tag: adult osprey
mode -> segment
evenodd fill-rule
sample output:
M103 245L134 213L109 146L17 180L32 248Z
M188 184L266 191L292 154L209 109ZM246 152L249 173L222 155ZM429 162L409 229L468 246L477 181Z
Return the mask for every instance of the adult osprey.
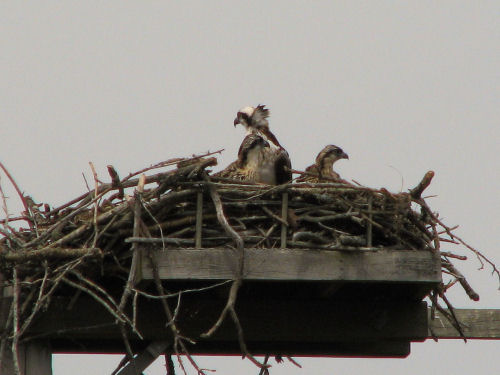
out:
M262 182L266 179L262 174L263 167L266 165L266 155L271 152L270 150L269 143L262 137L256 134L248 134L245 138L240 146L238 153L238 159L223 170L215 174L213 176L228 178L242 181L257 182Z
M334 145L326 145L319 153L316 158L315 164L307 167L305 171L306 173L297 179L297 182L347 182L340 178L340 175L333 170L333 164L340 159L349 159L348 155L339 147Z
M291 167L291 162L288 153L281 145L273 133L270 131L268 119L270 112L263 104L256 107L245 107L239 110L234 121L234 127L239 124L245 127L247 134L247 138L250 135L257 135L263 138L269 145L269 149L262 149L263 153L260 167L260 182L273 185L286 183L292 180Z

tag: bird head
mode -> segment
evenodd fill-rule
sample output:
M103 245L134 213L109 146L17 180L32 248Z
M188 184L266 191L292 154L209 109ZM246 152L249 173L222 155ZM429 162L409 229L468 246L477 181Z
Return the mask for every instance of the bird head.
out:
M336 161L340 159L349 159L348 155L339 147L334 145L327 145L321 150L316 159L316 164L320 166L321 165L327 161L331 162L332 164Z
M265 105L258 105L257 107L253 107L249 106L243 108L239 110L236 117L234 121L234 127L239 124L243 125L246 129L253 128L258 129L264 127L270 127L267 118L269 117L270 113L269 109L265 108Z

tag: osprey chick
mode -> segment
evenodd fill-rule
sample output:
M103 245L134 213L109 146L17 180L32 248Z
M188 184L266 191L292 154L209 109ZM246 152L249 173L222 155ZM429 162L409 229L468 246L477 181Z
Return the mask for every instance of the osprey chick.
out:
M348 155L339 147L334 145L326 145L319 153L316 158L315 164L308 166L305 171L306 173L297 179L297 182L310 182L314 183L319 182L326 182L331 181L346 182L341 179L339 174L333 171L333 164L340 159L349 159Z
M228 178L242 181L257 182L263 182L262 167L264 164L264 155L268 153L270 149L269 144L264 138L254 134L248 134L245 138L240 146L238 153L238 159L223 170L215 174L213 176Z
M265 149L263 155L261 170L262 181L257 181L269 184L282 184L291 181L292 177L291 170L291 162L287 151L281 145L273 133L270 131L268 119L270 112L263 104L256 107L245 107L239 110L234 121L234 127L239 124L243 126L247 132L247 135L255 134L260 136L269 143L270 149Z

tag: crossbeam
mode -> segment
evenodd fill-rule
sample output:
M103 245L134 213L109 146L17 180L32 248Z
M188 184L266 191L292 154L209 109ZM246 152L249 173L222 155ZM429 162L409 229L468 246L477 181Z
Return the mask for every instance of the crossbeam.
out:
M465 337L469 339L500 339L500 309L455 309L455 313L462 327ZM434 319L431 319L429 310L429 337L443 339L461 339L460 334L442 314L437 311Z
M359 251L359 250L336 251L307 249L265 249L247 248L245 254L243 280L279 281L317 281L386 282L437 283L441 282L441 264L437 255L428 251L400 250ZM238 255L235 250L223 248L199 249L175 249L159 250L157 246L155 250L160 278L166 280L223 280L235 278L238 267ZM153 274L148 257L143 255L139 274L142 280L153 280ZM155 249L150 244L149 249Z

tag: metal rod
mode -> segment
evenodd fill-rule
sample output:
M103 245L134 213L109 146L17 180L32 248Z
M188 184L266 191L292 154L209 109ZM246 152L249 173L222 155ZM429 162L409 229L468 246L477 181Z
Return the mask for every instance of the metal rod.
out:
M200 191L197 194L197 204L196 217L195 238L195 247L197 248L201 248L202 246L202 233L203 211L203 193L204 192Z
M282 195L282 208L281 217L284 222L287 222L288 204L288 194L289 193L285 192ZM281 248L286 248L287 244L287 227L288 226L283 223L281 225Z
M367 241L366 247L372 247L372 237L373 233L372 216L373 212L372 207L372 195L369 195L368 200L368 216L369 220L367 220L367 231L366 235Z

